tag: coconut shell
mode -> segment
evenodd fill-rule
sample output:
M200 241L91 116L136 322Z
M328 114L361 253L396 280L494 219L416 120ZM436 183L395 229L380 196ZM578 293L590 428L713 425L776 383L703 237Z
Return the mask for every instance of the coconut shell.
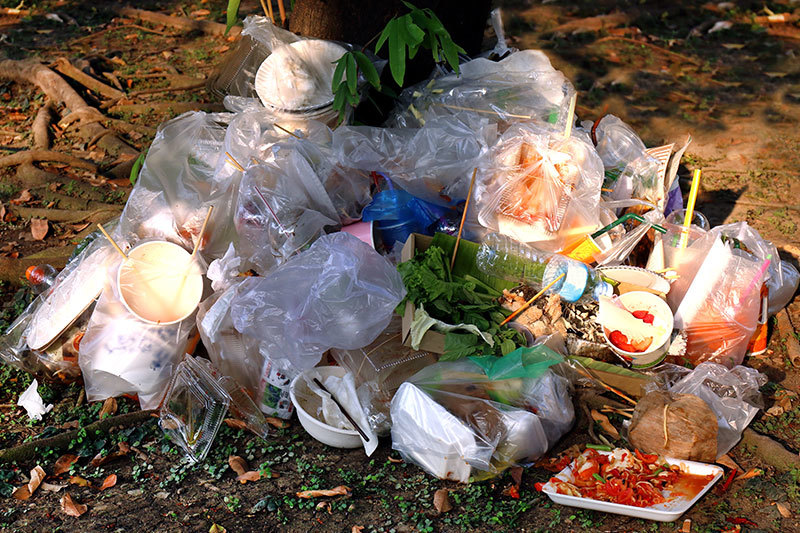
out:
M663 391L649 392L640 399L634 412L629 431L629 440L633 446L646 453L655 454L681 459L705 462L714 462L717 454L717 442L718 422L715 414L704 400L697 396L689 394L679 394L672 396ZM666 412L666 438L665 440L664 417Z

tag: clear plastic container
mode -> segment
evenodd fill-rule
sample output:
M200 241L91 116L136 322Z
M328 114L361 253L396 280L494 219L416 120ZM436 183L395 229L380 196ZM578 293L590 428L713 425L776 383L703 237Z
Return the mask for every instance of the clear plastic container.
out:
M233 415L244 422L248 429L261 438L266 440L269 433L268 425L263 414L245 389L233 378L229 376L224 376L219 379L219 384L223 387L231 398L230 409Z
M192 463L202 461L206 456L222 423L231 399L228 394L208 371L205 365L188 354L179 365L170 382L159 410L159 425L167 437L182 448Z
M538 250L501 234L493 233L486 236L477 252L476 264L480 270L488 275L528 285L538 291L563 275L547 292L557 294L567 302L574 302L583 299L596 299L601 295L609 295L613 293L613 287L601 279L600 275L584 264L564 256Z

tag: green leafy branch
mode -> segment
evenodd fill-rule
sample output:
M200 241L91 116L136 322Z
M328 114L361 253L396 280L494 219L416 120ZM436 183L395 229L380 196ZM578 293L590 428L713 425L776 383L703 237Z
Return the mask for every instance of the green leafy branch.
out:
M379 36L375 48L376 54L388 43L390 71L395 82L402 87L406 70L406 59L413 59L421 47L430 50L434 61L439 64L443 59L458 75L459 71L458 53L466 53L464 49L454 43L450 35L434 12L430 8L420 9L408 2L403 2L410 12L404 15L393 17L386 25ZM336 62L337 66L332 79L332 91L334 95L333 109L337 110L342 121L347 103L352 106L358 103L357 85L358 73L361 72L369 83L377 90L382 90L378 73L365 54L359 51L348 51Z

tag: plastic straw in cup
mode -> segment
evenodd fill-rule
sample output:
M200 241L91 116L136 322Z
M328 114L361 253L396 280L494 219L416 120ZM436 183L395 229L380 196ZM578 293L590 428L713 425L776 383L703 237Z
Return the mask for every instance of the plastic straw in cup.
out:
M688 200L681 238L680 244L680 248L686 248L688 242L689 230L694 214L694 210L698 193L701 174L701 169L695 169L693 173L693 178Z
M743 306L744 303L753 291L758 281L762 278L764 274L767 270L771 262L772 256L770 253L759 269L759 271L755 277L751 280L744 292L742 297L740 301Z

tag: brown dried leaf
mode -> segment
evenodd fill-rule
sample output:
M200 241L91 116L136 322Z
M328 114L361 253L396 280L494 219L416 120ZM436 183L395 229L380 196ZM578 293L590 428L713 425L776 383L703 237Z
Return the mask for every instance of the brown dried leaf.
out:
M199 9L191 12L190 14L194 17L204 16L208 16L211 12L207 9Z
M289 423L279 418L271 417L265 417L266 422L274 427L279 429L283 429L289 427Z
M394 463L403 463L404 461L402 459L393 457L392 456L388 456L388 458L389 462Z
M748 479L762 475L764 473L762 469L757 468L753 468L745 473L735 478L735 481Z
M42 467L37 465L31 472L30 477L30 481L25 485L16 489L12 495L15 499L22 500L28 500L36 491L46 476L46 474Z
M452 509L452 505L450 501L448 489L439 489L434 492L433 504L439 513L446 513Z
M43 482L40 487L42 490L50 492L58 492L69 485L66 484L52 484L45 482Z
M118 408L116 399L112 397L106 399L98 415L98 419L102 419L107 416L110 416L116 413Z
M297 492L296 495L298 498L307 499L318 497L345 496L349 496L351 492L351 489L345 486L339 486L328 490L309 490Z
M692 520L687 518L688 519L685 519L681 528L678 533L691 533L691 530Z
M28 118L25 114L17 112L11 112L6 114L6 118L10 120L17 121L24 121Z
M62 511L66 514L73 517L79 517L82 515L88 510L87 506L73 500L69 493L65 493L62 497L60 503Z
M70 476L69 479L69 483L71 484L75 484L82 487L90 486L91 485L89 481L84 478L80 476Z
M72 464L74 464L79 458L79 456L72 454L65 454L60 457L56 462L53 469L53 475L58 476L69 470Z
M229 427L236 429L243 430L247 429L245 422L237 419L229 418L225 418L224 423Z
M616 428L612 425L607 416L594 409L591 410L591 415L594 421L598 423L603 430L605 432L615 440L620 439L620 435Z
M351 533L362 533L365 528L364 526L354 525L351 529Z
M119 451L120 451L127 454L128 453L133 449L127 442L121 441L118 444Z
M23 189L25 190L21 191L19 196L15 199L10 200L11 205L21 205L32 200L32 196L28 189Z
M2 222L5 217L6 211L6 209L4 205L0 201L0 222Z
M792 516L791 510L790 510L789 506L785 504L780 502L776 502L775 504L778 510L782 517L787 518L791 518Z
M249 471L237 476L236 480L243 484L249 481L257 481L261 479L261 474L257 471Z
M90 465L97 467L102 466L111 462L118 459L123 458L130 452L130 447L125 443L118 443L119 450L118 451L110 453L106 456L102 456L102 452L100 452L91 460Z
M518 490L521 484L523 471L522 467L513 467L510 471L511 476L515 486Z
M228 461L230 467L238 476L242 476L249 470L248 466L246 462L242 457L234 455L230 455Z
M741 472L743 471L732 459L727 453L715 461L718 462L717 463L730 469L735 470Z
M78 420L74 420L65 423L60 426L63 429L77 429L80 425Z
M31 234L34 240L41 241L45 238L49 230L49 225L47 219L32 218L30 222Z
M108 476L107 476L100 487L99 488L100 491L102 491L112 487L116 485L117 481L117 477L116 474L112 474Z

